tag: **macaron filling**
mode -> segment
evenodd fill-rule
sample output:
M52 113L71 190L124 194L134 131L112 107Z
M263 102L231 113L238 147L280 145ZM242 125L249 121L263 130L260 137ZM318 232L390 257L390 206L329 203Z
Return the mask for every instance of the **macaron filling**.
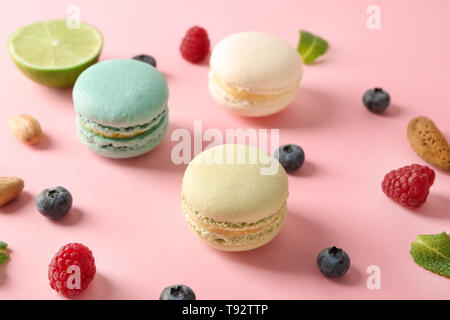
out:
M186 220L191 229L203 239L207 241L212 241L221 246L233 247L246 246L250 243L260 241L269 237L278 231L285 218L286 210L286 203L275 213L258 221L252 222L232 223L220 221L204 216L190 206L187 202L183 200L183 208Z
M157 116L148 123L140 124L135 126L123 127L116 127L103 125L95 122L86 118L80 113L78 113L78 120L80 124L86 129L95 134L106 138L115 139L122 139L131 138L139 135L144 134L154 128L160 126L162 121L168 113L168 109L164 108Z
M250 244L262 242L267 241L267 239L273 238L278 232L285 219L285 215L286 211L284 209L276 221L265 228L259 231L251 233L235 236L237 235L227 236L210 231L197 224L187 215L186 220L188 224L195 233L201 238L207 242L212 242L219 246L230 247L228 248L246 247Z
M223 82L214 72L210 72L210 77L214 84L222 90L233 97L234 99L252 101L256 102L263 101L267 101L276 100L281 98L285 95L293 91L296 91L299 85L300 78L293 84L283 87L274 89L262 90L252 90L251 88L247 88L234 84Z

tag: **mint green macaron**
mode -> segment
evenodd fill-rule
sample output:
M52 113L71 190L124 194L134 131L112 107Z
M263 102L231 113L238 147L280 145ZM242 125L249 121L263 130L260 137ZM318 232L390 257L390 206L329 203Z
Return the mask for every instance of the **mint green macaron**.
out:
M73 89L73 99L77 117L78 135L82 143L95 152L103 156L114 158L128 158L138 156L150 151L160 143L166 134L168 123L168 87L164 76L155 68L147 63L130 59L116 59L98 63L85 70L78 78Z

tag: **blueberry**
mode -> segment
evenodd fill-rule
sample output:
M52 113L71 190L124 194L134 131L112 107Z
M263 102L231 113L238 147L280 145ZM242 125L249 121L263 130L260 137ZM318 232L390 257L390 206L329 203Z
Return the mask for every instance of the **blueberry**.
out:
M317 258L317 264L320 270L324 275L328 277L333 278L339 277L345 274L348 270L350 266L350 258L344 250L338 248L334 247L324 249L320 252Z
M363 99L363 104L367 107L369 111L379 114L384 112L386 110L390 103L390 97L388 93L384 91L380 88L376 88L368 90L364 93Z
M163 290L160 296L160 300L196 300L196 298L195 294L191 288L185 285L173 285L168 287Z
M36 206L39 212L45 216L52 219L59 219L65 216L71 210L73 200L71 195L69 191L63 187L59 186L57 187L43 190L38 196L36 200Z
M293 144L282 145L275 153L275 156L287 172L292 172L299 169L303 165L305 158L304 152L301 147Z
M157 64L155 59L151 56L143 54L141 55L140 55L133 57L133 59L147 63L151 65L156 68Z

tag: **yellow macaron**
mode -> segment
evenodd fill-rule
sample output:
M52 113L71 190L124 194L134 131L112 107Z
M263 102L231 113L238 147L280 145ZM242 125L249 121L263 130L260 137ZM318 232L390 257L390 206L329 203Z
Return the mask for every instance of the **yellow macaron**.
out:
M187 223L194 233L211 246L217 249L228 251L241 251L253 249L262 246L274 238L282 227L286 213L286 203L288 195L288 178L283 168L276 159L255 147L244 145L227 144L213 147L196 156L191 162L185 171L182 188L183 209Z

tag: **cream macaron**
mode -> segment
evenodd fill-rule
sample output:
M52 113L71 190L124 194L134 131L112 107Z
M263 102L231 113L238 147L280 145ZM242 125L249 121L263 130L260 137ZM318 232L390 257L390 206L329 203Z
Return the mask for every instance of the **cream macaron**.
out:
M221 105L243 116L254 117L264 116L278 112L288 106L296 96L303 72L301 57L295 48L280 38L271 34L255 32L244 32L231 35L221 40L215 47L210 58L209 89L212 97Z
M250 250L261 246L272 240L280 230L286 217L286 203L288 195L288 178L283 168L276 159L255 147L244 145L227 144L213 147L206 150L195 157L188 166L184 175L182 189L183 209L186 221L193 232L205 242L214 248L227 251L239 251Z

